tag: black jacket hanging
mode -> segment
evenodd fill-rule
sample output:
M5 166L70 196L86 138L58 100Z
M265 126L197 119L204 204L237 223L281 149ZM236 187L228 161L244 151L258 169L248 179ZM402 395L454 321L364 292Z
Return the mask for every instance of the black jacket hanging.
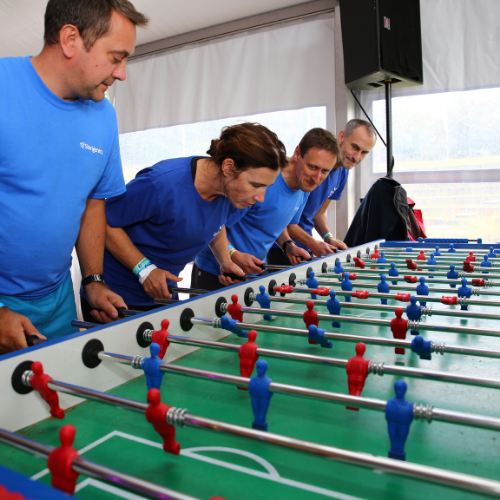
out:
M406 191L396 180L385 177L377 180L373 185L362 202L352 222L344 239L345 244L351 247L361 245L368 242L380 239L404 241L408 239L407 227L408 221L408 207Z

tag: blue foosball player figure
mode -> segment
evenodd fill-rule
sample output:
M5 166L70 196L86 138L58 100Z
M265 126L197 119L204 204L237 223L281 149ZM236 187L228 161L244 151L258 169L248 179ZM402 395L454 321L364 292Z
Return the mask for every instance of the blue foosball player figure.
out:
M340 259L337 259L335 263L335 266L333 272L336 274L343 274L344 272L344 268L342 267Z
M458 297L470 298L472 290L471 288L467 286L467 280L468 279L464 278L461 281L461 285L458 289L457 291L458 293ZM461 304L461 310L468 310L468 305L466 304Z
M424 340L419 334L411 341L411 350L419 355L420 359L431 360L431 346L432 342Z
M389 276L394 277L398 277L399 275L398 269L396 267L395 263L391 263L391 267L388 272ZM393 286L394 285L397 285L398 282L396 281L392 281Z
M431 252L430 258L427 263L429 265L436 265L437 263L437 262L434 258L436 254L432 253ZM436 270L437 269L433 269L429 268L428 271L431 272ZM435 276L430 276L428 277L432 278Z
M489 250L489 254L487 254L488 258L496 258L497 256L494 250L494 247L490 247Z
M310 325L308 329L308 334L309 338L319 344L323 347L328 348L332 348L332 342L324 338L324 333L327 331L319 328L315 325Z
M389 285L386 281L386 277L383 273L381 276L380 274L380 283L378 283L377 287L378 293L389 293L390 290ZM388 304L388 299L386 298L381 298L381 304L386 305Z
M315 273L312 271L310 271L309 278L306 279L306 286L311 289L316 289L318 288L318 284L316 279L315 278ZM318 295L311 293L311 297L312 299L316 299Z
M417 304L417 300L415 296L411 296L410 299L410 303L406 308L406 313L409 320L419 321L421 317L421 306ZM412 329L411 332L412 335L418 335L418 331Z
M404 446L409 433L410 425L413 419L413 408L414 404L405 399L405 394L407 390L407 384L402 380L397 380L394 385L396 397L387 401L385 414L388 425L388 430L391 446L388 455L391 458L404 461L406 454L404 450Z
M456 249L455 249L453 244L450 244L450 246L448 250L448 253L456 253Z
M450 265L450 271L447 272L447 279L451 280L455 280L458 279L459 275L459 274L456 270L455 272L455 267L454 265ZM450 284L451 289L452 288L456 288L456 284Z
M352 291L353 287L352 283L349 279L349 273L344 273L344 278L341 284L341 289L344 291ZM352 302L351 297L350 295L345 295L347 296L344 296L346 302Z
M330 315L340 315L341 310L340 301L336 298L336 294L335 290L330 290L329 294L330 296L326 304L327 307ZM341 323L336 321L332 321L332 327L339 328L341 327Z
M382 252L380 257L377 259L377 263L382 264L388 263L387 262L387 260L385 258L385 254L386 253ZM385 269L385 267L381 267L378 269L383 270Z
M438 257L442 255L440 254L439 250L439 246L436 246L435 249L434 256L438 256ZM432 254L431 255L432 257Z
M146 357L141 361L141 366L146 376L146 382L148 391L151 389L156 389L160 390L164 373L159 367L163 361L158 355L160 351L160 346L153 342L150 346L150 351L151 357Z
M269 390L269 386L272 381L266 374L268 366L266 360L259 360L256 364L257 372L258 374L250 379L249 388L249 393L251 397L251 403L255 418L252 424L252 429L267 431L268 425L266 421L266 416L273 393Z
M265 286L261 285L262 286L259 286L260 293L256 294L255 298L259 304L262 309L270 309L271 307L271 303L269 299L269 295L266 291ZM273 319L271 315L264 315L264 319L268 321L272 321L272 319Z
M232 332L233 333L237 334L237 336L244 338L248 338L248 333L245 331L236 327L236 325L237 321L232 319L225 315L224 314L221 318L221 328Z
M425 277L420 277L419 282L420 280L420 284L416 286L416 291L417 295L422 296L428 296L429 294L429 289L427 285L424 283L426 282ZM420 305L422 306L426 306L426 301L424 301L420 300Z
M492 263L487 259L489 259L488 255L484 255L483 257L483 261L481 262L480 267L484 268L488 268L492 267ZM483 271L483 274L488 274L488 271Z

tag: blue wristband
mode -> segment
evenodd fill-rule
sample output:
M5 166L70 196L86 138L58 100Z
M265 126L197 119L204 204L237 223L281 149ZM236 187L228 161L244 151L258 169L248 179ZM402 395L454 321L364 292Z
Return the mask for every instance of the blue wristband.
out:
M229 250L234 249L234 246L231 244L229 244L228 248Z
M144 258L135 266L132 272L137 276L138 276L139 272L143 269L152 264L151 263L148 258Z
M0 308L3 307L5 307L5 303L4 305L1 301L0 304Z
M325 241L330 237L332 237L332 233L329 232L327 233L323 236L323 240Z

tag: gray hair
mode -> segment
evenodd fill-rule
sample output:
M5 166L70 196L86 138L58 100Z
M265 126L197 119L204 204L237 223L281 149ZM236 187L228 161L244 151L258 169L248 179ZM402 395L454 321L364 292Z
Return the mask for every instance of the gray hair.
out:
M371 134L377 138L376 132L374 127L367 121L360 119L351 119L346 125L344 129L344 133L346 138L351 135L354 130L362 126L366 127L367 131Z

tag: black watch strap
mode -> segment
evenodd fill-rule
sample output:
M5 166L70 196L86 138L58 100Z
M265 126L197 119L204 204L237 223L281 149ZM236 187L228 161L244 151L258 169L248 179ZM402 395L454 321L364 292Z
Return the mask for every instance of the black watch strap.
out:
M286 256L286 250L288 245L294 243L292 239L288 240L283 244L282 249L283 252Z
M86 288L84 287L91 283L98 282L105 284L104 277L100 274L94 274L88 276L82 280L82 288Z

